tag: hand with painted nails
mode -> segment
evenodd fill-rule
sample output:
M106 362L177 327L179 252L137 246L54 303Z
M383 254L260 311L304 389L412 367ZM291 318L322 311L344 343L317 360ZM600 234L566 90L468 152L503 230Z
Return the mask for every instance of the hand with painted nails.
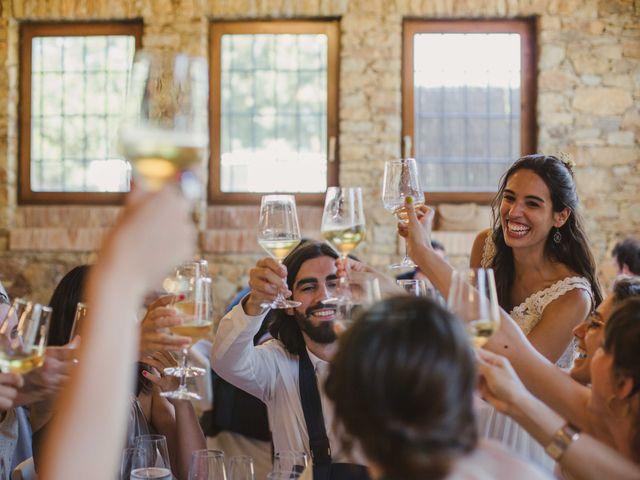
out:
M412 197L406 197L405 207L407 215L407 222L398 222L398 232L406 241L408 256L415 261L415 255L424 249L432 249L431 242L431 233L433 220L435 211L431 208L425 205L414 206Z
M165 351L158 351L142 358L141 362L146 364L153 368L154 372L143 371L142 375L154 385L154 391L162 392L175 390L178 388L180 381L179 377L163 374L165 368L178 366L178 364L172 355Z
M273 302L279 291L286 297L289 297L292 293L288 288L286 281L287 275L287 271L285 266L280 264L273 258L268 257L260 260L256 263L255 267L250 270L249 279L249 284L251 291L249 295L243 303L245 314L253 316L261 314L265 309L262 305Z
M181 324L184 320L171 305L178 297L174 295L165 295L154 301L149 307L141 323L140 342L140 352L141 356L147 353L158 351L177 351L190 344L191 340L189 337L179 336L172 333L168 328Z

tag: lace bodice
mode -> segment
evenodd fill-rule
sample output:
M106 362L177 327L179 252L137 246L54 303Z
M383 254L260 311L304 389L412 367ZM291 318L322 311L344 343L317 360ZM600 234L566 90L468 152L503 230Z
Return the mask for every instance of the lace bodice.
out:
M545 308L553 301L572 290L577 289L582 289L592 295L591 286L589 282L586 278L578 276L571 276L560 280L545 289L535 292L528 297L520 304L516 306L511 310L510 314L526 335L530 333L540 320ZM488 235L485 241L481 263L482 266L486 268L490 267L496 252L496 248L491 235ZM564 368L569 367L572 361L573 349L571 343L558 361L557 365Z

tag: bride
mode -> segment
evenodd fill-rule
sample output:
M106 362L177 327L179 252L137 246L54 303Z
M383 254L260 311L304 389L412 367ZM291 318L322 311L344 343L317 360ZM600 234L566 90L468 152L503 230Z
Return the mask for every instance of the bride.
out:
M548 359L563 367L570 366L573 352L571 345L572 331L603 298L595 275L595 262L591 253L578 211L578 200L571 166L554 156L530 155L517 160L505 174L493 204L494 228L481 232L476 239L471 254L471 267L494 268L500 306L513 317L535 348ZM554 464L541 447L513 421L484 404L479 413L480 434L500 441L549 470ZM398 226L402 236L408 235L410 256L446 296L452 268L437 259L429 244L402 224ZM418 216L426 215L426 224L432 211L426 207L418 207Z

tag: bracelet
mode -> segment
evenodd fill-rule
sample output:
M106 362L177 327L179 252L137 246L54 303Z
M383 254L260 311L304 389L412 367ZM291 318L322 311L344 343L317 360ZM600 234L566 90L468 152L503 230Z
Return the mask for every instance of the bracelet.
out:
M580 434L579 430L569 423L567 423L555 432L550 441L545 448L546 453L557 462L559 461L571 444L579 438Z

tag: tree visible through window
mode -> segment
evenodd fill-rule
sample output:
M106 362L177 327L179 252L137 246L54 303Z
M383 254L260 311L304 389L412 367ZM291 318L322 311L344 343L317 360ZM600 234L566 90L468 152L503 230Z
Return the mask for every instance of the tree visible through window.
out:
M532 80L534 71L531 30L529 21L430 22L408 21L405 25L405 55L403 95L405 153L414 155L418 162L423 188L429 192L447 192L438 197L450 200L468 198L480 200L488 196L482 192L494 192L500 177L509 165L522 154L534 153L535 137L533 115L535 110Z
M128 192L128 167L117 151L117 133L130 67L136 47L139 43L141 27L137 24L123 24L111 25L101 24L24 24L22 30L21 83L21 99L22 109L20 195L21 201L79 201L93 203L116 200L114 195L93 195L99 192Z
M337 67L331 62L336 56L336 22L225 22L212 24L212 100L214 105L212 119L212 198L241 201L255 197L251 194L269 192L289 192L305 194L324 193L334 172L335 155L329 148L335 148L336 122L335 100Z

